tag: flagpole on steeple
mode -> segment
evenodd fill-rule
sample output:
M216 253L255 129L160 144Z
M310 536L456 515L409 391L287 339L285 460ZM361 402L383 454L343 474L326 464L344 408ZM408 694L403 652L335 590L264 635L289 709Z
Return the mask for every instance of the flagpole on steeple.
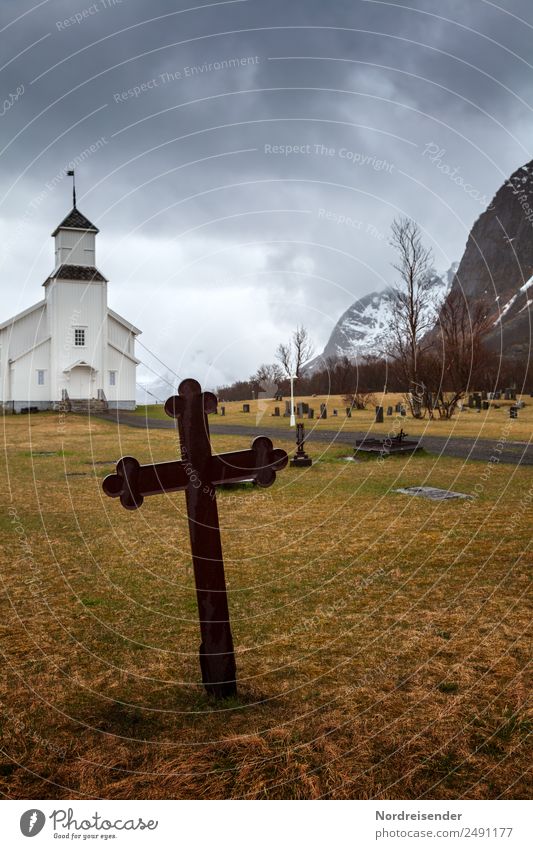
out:
M73 208L76 208L76 200L75 179L75 173L74 169L67 171L67 176L71 176L73 179L72 189L73 193Z

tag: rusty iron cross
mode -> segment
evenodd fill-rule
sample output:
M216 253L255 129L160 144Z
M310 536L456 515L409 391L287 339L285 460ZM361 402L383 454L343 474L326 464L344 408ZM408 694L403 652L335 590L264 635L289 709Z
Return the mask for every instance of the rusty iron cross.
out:
M166 400L165 410L168 415L177 419L182 460L142 465L133 457L123 457L117 464L115 474L107 476L103 482L104 493L112 497L119 497L123 507L133 511L141 506L145 496L185 490L189 530L201 632L200 663L203 683L208 693L218 698L227 698L236 694L236 667L229 615L215 486L251 480L261 487L268 487L275 481L276 472L286 467L288 458L285 451L273 448L271 440L263 435L255 438L250 449L217 455L211 453L207 414L217 412L217 399L213 393L203 392L197 380L187 379L180 384L177 395Z

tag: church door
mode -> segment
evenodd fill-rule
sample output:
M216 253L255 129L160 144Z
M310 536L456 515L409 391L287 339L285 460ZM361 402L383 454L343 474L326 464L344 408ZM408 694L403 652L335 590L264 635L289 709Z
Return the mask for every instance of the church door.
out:
M91 384L92 368L85 366L75 366L70 373L70 380L68 389L69 397L73 399L91 399Z

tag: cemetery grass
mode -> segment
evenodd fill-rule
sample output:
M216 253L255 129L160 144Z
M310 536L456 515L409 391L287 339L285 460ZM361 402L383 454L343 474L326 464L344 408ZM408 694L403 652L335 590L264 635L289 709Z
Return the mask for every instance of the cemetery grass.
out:
M4 417L1 632L4 669L1 718L0 790L7 798L525 798L528 794L530 714L527 683L532 479L529 469L425 456L345 463L341 445L331 449L310 445L314 467L284 470L272 488L224 491L218 496L239 681L239 697L226 703L211 703L199 683L197 614L182 493L149 499L133 514L102 494L101 481L119 455L132 454L142 462L176 457L173 432L120 428L101 421L45 414L31 417ZM437 503L393 493L396 486L425 484L478 494L474 500ZM214 436L213 446L218 451L243 448L243 438Z
M310 421L305 414L303 418L307 431L313 429L351 432L356 431L368 432L377 435L396 435L402 427L410 436L422 436L465 437L498 441L503 433L508 441L530 441L533 431L533 400L527 396L521 396L526 406L519 411L518 419L509 420L509 407L516 402L506 401L490 402L491 406L488 411L469 409L457 414L450 420L436 418L416 420L409 415L402 417L394 411L391 417L386 416L387 407L403 402L403 395L390 393L386 395L375 393L376 403L384 406L384 424L375 424L375 405L369 404L365 410L353 410L350 419L345 414L346 407L341 396L295 397L295 403L302 401L309 404L314 410L314 419ZM289 430L289 419L283 416L286 401L277 402L270 399L225 402L225 416L213 416L212 421L218 425L239 425L273 427ZM142 418L168 419L162 405L138 406L135 414ZM327 404L328 418L321 421L318 417L321 402ZM243 403L250 404L250 413L243 413ZM276 406L280 408L280 417L272 415ZM338 416L333 416L333 409L338 410Z

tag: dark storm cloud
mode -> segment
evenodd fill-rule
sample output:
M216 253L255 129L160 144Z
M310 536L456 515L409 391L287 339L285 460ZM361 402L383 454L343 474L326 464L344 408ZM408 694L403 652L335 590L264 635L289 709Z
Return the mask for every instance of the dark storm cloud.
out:
M186 12L193 4L107 0L66 2L51 0L33 8L13 1L1 4L4 96L14 101L2 116L2 213L6 237L3 280L7 314L19 304L21 279L28 279L22 306L35 300L35 283L50 270L48 234L68 207L68 188L61 176L66 164L78 157L79 206L101 226L99 261L113 281L114 305L125 313L134 304L148 340L162 305L181 316L185 303L196 326L205 319L198 293L216 293L219 319L229 321L229 301L241 304L243 326L256 322L258 343L244 369L271 357L277 338L304 316L320 345L340 313L355 298L390 281L390 255L387 244L391 219L400 211L419 219L442 270L460 256L471 224L506 176L528 158L531 123L530 9L527 1L507 3L505 10L486 2L263 2L214 3ZM221 363L217 375L231 377L243 368L243 350ZM211 330L213 341L200 346L205 365L215 358L223 342L221 333ZM33 241L32 276L28 275L28 240ZM147 285L155 296L146 304Z

